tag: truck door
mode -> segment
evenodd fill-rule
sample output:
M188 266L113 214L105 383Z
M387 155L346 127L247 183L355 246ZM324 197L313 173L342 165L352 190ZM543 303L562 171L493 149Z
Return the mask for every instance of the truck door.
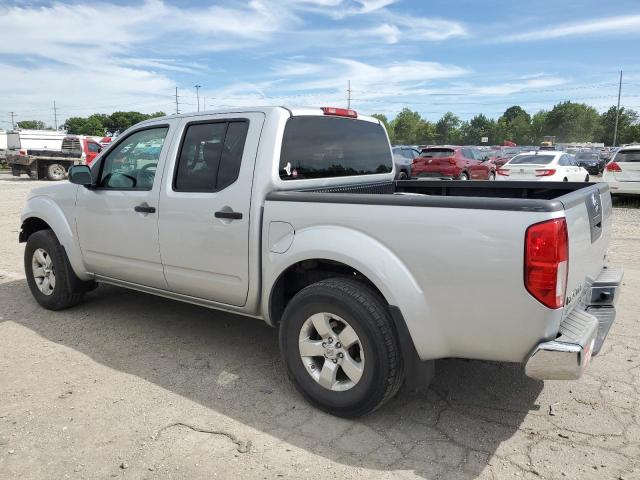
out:
M172 291L229 305L242 306L246 303L249 277L249 227L254 166L264 117L263 113L244 113L230 119L220 115L200 116L196 120L184 119L180 129L180 140L176 141L166 173L160 198L159 222L160 250L166 279Z
M166 289L167 285L163 274L158 243L158 203L163 167L171 137L179 121L173 120L165 123L141 128L120 139L92 170L97 179L97 187L90 189L78 188L76 211L76 226L84 260L89 271L102 276L151 287Z

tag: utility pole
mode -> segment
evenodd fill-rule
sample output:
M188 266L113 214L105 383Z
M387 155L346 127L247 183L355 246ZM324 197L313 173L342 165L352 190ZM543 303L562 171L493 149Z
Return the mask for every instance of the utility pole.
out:
M617 142L618 125L619 119L620 107L621 95L622 79L622 75L623 73L621 69L620 73L619 88L618 94L618 98L615 123L614 131L613 144L612 146L615 147Z
M13 112L9 112L11 116L12 131L13 130L15 129L15 124L14 119L15 113Z
M195 85L197 97L197 109L198 113L200 111L199 94L199 88L201 88L201 85L197 85L197 84Z
M206 98L207 97L203 96L203 111L206 111L207 107L206 106Z
M346 108L350 109L351 99L351 93L350 80L348 80L348 87L347 91L348 95L348 107Z
M56 101L54 99L53 103L54 117L54 124L56 132L58 130L57 113Z
M179 110L178 91L178 87L176 85L175 90L175 96L176 110L176 114L178 114L180 113Z

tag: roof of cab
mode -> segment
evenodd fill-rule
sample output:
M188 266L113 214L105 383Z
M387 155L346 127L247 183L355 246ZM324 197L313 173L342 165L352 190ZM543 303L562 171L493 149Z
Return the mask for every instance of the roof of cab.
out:
M220 109L195 112L188 112L150 119L141 123L156 121L160 119L183 118L187 117L190 118L215 114L234 114L254 112L264 113L267 116L275 110L285 110L289 112L291 116L333 116L331 115L325 115L321 107L310 107L264 106L258 106L254 107L244 106L244 107ZM379 120L373 117L358 114L357 119L380 124ZM339 117L343 119L348 117Z

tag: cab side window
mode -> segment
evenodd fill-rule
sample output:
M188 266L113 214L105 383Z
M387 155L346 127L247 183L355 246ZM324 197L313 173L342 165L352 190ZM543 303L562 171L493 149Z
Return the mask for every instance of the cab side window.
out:
M120 190L148 190L152 188L161 151L168 131L168 127L156 127L135 132L122 141L111 150L101 164L101 169L99 177L98 188Z
M91 152L95 153L99 153L102 149L102 148L99 144L90 142L88 144L88 150Z
M248 127L248 121L231 121L227 122L198 123L187 126L177 163L173 185L174 191L195 192L213 192L221 190L235 182L238 178Z

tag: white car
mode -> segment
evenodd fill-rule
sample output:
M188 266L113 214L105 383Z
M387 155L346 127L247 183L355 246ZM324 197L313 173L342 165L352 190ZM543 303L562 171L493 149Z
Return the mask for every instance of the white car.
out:
M575 157L560 151L532 151L519 154L515 156L500 168L497 171L497 180L556 181L589 182L589 175L587 170L577 164Z
M612 194L618 193L631 194L640 194L640 145L633 145L623 147L615 153L603 172L603 180L608 183Z

